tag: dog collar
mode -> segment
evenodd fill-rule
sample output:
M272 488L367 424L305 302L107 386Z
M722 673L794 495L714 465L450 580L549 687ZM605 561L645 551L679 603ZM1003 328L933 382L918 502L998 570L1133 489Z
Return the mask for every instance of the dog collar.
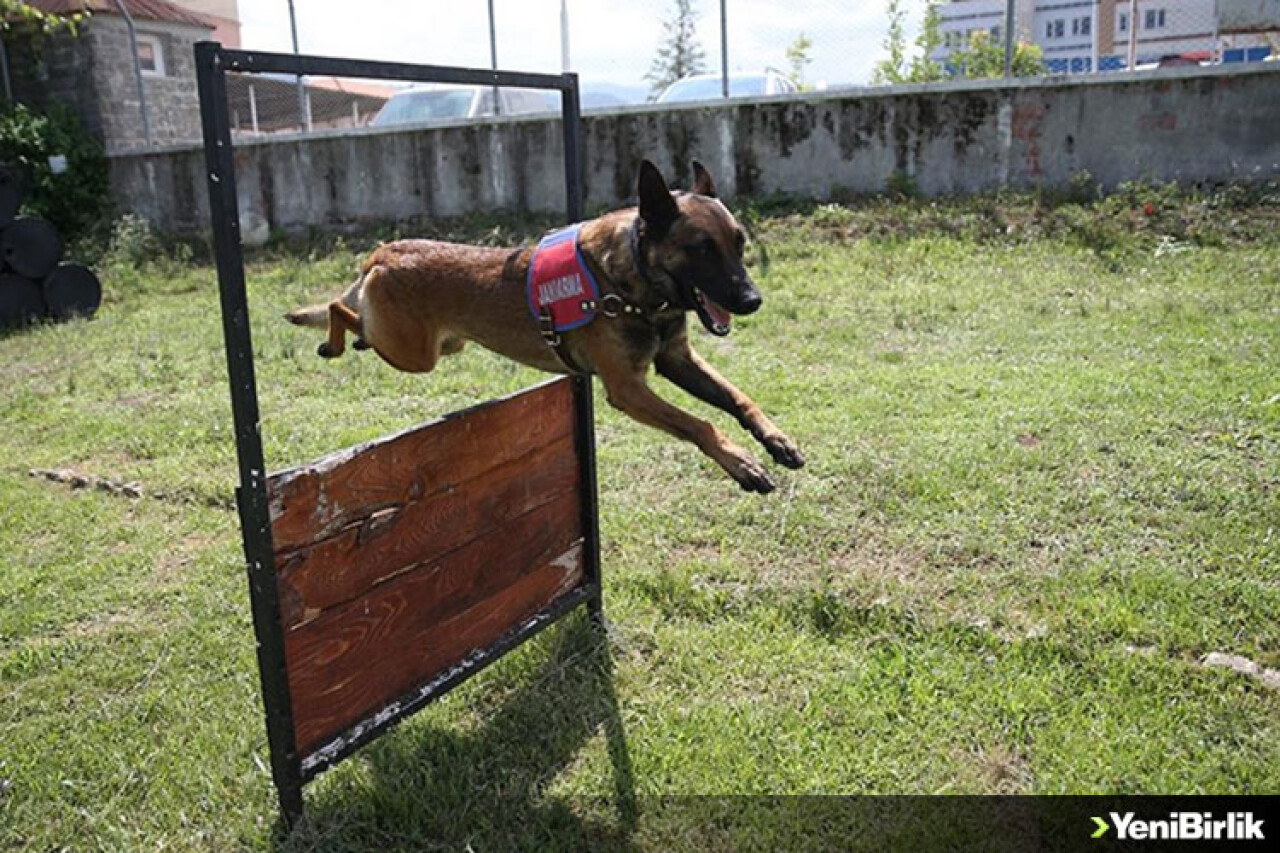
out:
M659 286L653 275L653 269L649 264L643 251L642 242L644 238L641 217L637 214L630 229L630 245L637 273L646 284L658 290ZM670 308L670 302L665 300L660 304L652 309L650 313L658 314ZM663 269L662 274L679 284L672 274Z

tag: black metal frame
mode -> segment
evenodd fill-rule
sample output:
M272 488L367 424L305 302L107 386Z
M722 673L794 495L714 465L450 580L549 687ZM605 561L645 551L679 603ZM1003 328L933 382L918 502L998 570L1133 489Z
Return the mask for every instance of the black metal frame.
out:
M199 42L195 51L213 234L240 475L236 492L248 573L273 777L286 823L291 826L303 813L302 785L541 630L584 601L597 623L602 616L593 407L591 377L573 377L575 431L581 471L584 583L415 691L308 756L299 756L295 741L276 577L248 311L225 77L228 72L305 74L559 90L561 98L568 220L583 219L579 88L576 74L552 75L232 50L213 42Z

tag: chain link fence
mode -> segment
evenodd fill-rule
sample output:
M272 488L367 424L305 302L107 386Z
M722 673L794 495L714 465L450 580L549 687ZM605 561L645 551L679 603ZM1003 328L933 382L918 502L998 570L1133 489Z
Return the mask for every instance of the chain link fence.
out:
M965 78L1092 74L1175 66L1270 61L1280 52L1280 19L1244 28L1230 26L1232 0L850 0L583 0L468 0L409 4L364 0L362 15L397 24L377 31L382 49L362 44L355 24L345 39L333 35L338 5L298 0L297 12L302 51L334 55L373 56L414 62L580 74L584 110L605 110L654 101L667 102L829 90L902 83L929 83ZM513 91L424 89L370 81L245 77L228 77L233 126L240 137L553 112L559 105L545 95ZM254 32L289 33L288 5L282 1L254 5L246 31L246 47L267 47L254 38ZM270 49L289 49L277 41Z
M1183 66L1266 61L1277 54L1276 34L1280 32L1280 19L1251 28L1233 28L1230 23L1232 0L1003 0L954 0L936 5L938 35L932 55L952 75L966 75L966 61L975 54L975 48L991 44L999 49L1005 75L1024 76L1031 74L1074 75Z

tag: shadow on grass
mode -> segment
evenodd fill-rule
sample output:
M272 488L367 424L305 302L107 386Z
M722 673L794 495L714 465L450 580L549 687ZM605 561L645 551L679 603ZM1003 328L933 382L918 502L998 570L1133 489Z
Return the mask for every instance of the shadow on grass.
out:
M371 746L350 762L362 764L331 788L309 796L306 816L291 836L280 835L279 851L432 850L630 850L637 810L629 755L612 681L612 654L604 635L583 613L552 629L546 658L525 685L473 730L434 726L399 731ZM598 732L604 734L612 767L613 790L579 803L544 795L544 790L574 759L585 743Z

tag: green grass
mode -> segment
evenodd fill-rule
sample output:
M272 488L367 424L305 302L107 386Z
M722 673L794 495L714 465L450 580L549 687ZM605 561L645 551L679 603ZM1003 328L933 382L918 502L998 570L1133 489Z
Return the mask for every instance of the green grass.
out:
M610 643L602 647L579 617L555 628L308 788L309 819L289 840L278 839L232 489L236 470L214 277L207 265L106 263L107 302L96 319L0 337L0 554L0 850L703 849L670 796L868 793L1280 792L1280 691L1198 661L1219 650L1280 668L1280 248L1275 201L1229 209L1169 198L1151 219L1118 202L1050 207L1019 200L758 210L756 227L770 251L765 307L720 341L698 333L696 345L800 442L810 461L767 498L745 495L695 450L599 408L599 469ZM249 275L266 455L278 469L530 384L537 375L471 347L427 378L397 374L367 354L329 363L314 357L315 337L275 319L285 310L348 281L359 254L341 242L310 255L278 248L252 262ZM142 485L151 496L135 500L31 478L27 469L62 467ZM656 379L663 395L730 428L729 421ZM752 828L757 839L788 831L781 823Z

